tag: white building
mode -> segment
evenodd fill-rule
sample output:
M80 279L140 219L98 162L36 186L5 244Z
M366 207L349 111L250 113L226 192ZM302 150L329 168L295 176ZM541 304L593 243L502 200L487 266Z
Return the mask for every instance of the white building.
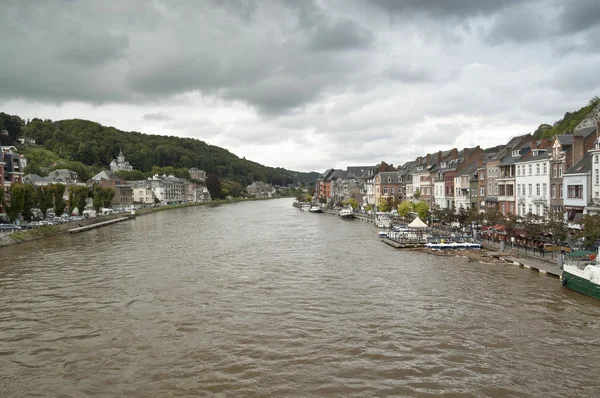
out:
M580 161L563 174L563 197L564 209L566 214L566 218L569 223L579 224L584 214L585 209L589 202L592 192L591 188L592 184L592 155L589 151Z
M121 170L129 171L133 170L132 166L126 161L124 156L122 152L122 150L121 149L117 158L112 160L110 164L111 171L115 172Z
M516 174L515 182L517 189L517 215L524 216L531 214L542 216L547 216L550 205L550 197L549 193L550 181L550 155L546 149L533 149L515 162Z
M593 148L589 152L591 159L591 196L590 201L587 206L585 210L586 214L595 215L600 214L600 138L598 138L595 143Z

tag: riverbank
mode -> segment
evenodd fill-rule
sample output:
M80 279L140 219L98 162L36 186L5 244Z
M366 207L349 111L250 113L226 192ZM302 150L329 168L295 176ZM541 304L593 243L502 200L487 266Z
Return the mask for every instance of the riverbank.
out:
M208 202L203 202L172 205L137 210L134 215L124 214L125 213L104 216L50 226L42 226L35 229L21 231L10 233L0 237L0 247L16 244L48 237L56 236L63 233L69 233L70 230L102 223L106 223L95 228L103 227L112 224L105 222L125 217L134 218L138 216L142 216L152 214L156 212L190 207L212 205L219 205L251 201L278 199L278 198L235 198L228 200L216 200Z

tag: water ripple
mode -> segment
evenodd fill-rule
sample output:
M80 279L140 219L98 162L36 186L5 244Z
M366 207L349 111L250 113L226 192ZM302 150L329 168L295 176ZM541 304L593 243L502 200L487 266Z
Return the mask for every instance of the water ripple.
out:
M462 257L443 258L395 250L380 243L371 224L303 212L291 207L290 199L195 208L163 212L73 236L64 236L3 248L0 270L0 396L148 396L341 397L388 396L427 397L449 396L480 397L593 397L600 388L596 375L600 368L592 354L600 346L600 302L561 288L558 281L513 267L466 262Z

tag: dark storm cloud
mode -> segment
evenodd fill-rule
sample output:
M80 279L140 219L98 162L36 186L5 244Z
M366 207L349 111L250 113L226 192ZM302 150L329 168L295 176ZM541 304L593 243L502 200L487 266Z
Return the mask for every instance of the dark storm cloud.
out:
M573 2L567 2L563 3L562 13L559 19L559 25L561 32L568 33L574 33L584 31L600 24L600 1L596 0L578 0Z
M371 46L374 40L374 35L370 31L359 25L354 21L348 20L331 23L329 26L320 25L316 30L309 46L309 48L319 51L330 51L360 49L365 49Z
M524 0L493 0L491 1L481 0L385 0L363 0L368 3L372 4L380 8L386 12L396 16L411 16L415 14L419 14L436 18L462 18L493 13L512 5L522 3Z

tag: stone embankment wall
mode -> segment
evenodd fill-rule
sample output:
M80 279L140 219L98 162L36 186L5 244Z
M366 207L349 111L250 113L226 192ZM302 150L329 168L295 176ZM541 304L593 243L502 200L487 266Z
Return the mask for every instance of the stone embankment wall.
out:
M25 230L14 233L5 234L4 236L0 236L0 247L16 243L20 243L45 237L54 236L65 232L71 229L94 224L101 222L123 217L127 215L121 214L112 215L93 218L51 226L45 226L30 230Z

